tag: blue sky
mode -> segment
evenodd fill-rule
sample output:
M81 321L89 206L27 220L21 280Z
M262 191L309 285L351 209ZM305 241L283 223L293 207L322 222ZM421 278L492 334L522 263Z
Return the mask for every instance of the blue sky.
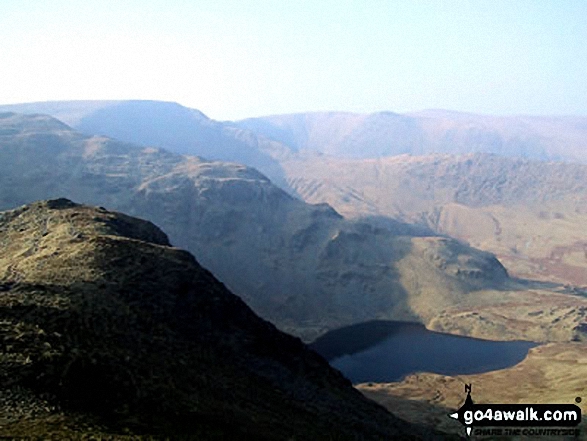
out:
M199 109L215 119L236 119L270 114L328 110L362 112L387 111L405 112L435 108L491 114L554 114L587 115L587 2L571 0L369 1L295 0L135 1L1 0L0 13L0 103L71 99L151 99L173 101Z

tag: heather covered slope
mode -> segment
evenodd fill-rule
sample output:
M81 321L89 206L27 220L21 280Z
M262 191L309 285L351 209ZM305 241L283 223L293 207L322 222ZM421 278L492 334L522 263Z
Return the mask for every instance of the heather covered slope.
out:
M0 241L3 251L0 257L0 437L45 436L68 438L90 435L101 437L122 435L187 436L194 439L390 439L409 435L424 436L417 428L404 424L354 390L348 381L295 338L277 331L275 327L257 317L240 299L232 294L187 252L169 246L166 234L150 223L100 208L77 205L64 199L36 203L0 214Z

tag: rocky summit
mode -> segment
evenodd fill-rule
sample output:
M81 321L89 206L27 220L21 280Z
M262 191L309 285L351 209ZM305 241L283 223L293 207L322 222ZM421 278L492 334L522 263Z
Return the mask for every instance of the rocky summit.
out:
M378 405L364 398L342 375L298 339L285 334L257 316L187 252L170 246L166 235L153 224L101 208L78 205L64 198L35 203L0 213L0 349L0 437L132 439L159 437L202 439L360 439L435 438L434 434L400 421Z

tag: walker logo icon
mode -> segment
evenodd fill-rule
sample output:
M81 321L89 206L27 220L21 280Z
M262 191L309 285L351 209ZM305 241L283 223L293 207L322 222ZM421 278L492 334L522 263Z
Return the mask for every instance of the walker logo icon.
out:
M581 410L576 404L474 404L471 395L471 385L465 385L466 399L462 407L448 416L457 420L466 427L466 432L469 437L475 428L474 435L509 436L513 435L548 436L578 435L578 429L564 429L577 426L581 420ZM493 427L496 429L480 429L486 427ZM549 429L554 426L558 429ZM509 428L504 430L503 426Z

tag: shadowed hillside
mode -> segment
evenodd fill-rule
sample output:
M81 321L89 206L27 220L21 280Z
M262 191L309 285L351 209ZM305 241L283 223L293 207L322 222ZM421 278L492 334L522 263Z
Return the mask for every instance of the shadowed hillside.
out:
M383 439L433 436L396 419L353 389L347 380L297 339L277 331L274 326L258 318L239 298L233 295L187 252L169 246L166 235L151 223L101 209L78 205L64 199L36 203L0 214L0 241L3 250L0 261L0 436L73 438L88 436L136 439L135 435L186 437L193 439Z

